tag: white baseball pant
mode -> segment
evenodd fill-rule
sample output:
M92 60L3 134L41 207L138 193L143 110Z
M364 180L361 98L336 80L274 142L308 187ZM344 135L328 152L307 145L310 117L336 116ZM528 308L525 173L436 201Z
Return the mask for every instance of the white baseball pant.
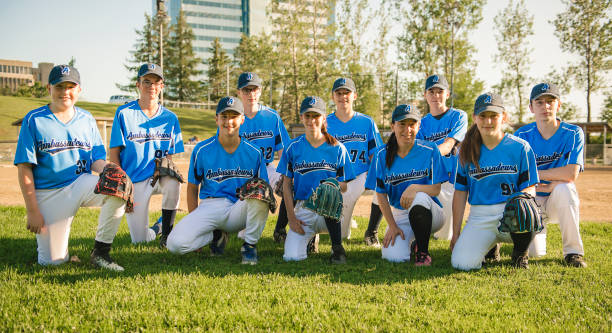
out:
M392 262L402 262L409 261L411 253L410 248L410 244L415 237L409 221L409 215L410 209L416 205L422 206L431 211L432 215L432 234L440 229L444 222L444 211L430 196L422 192L418 192L416 195L410 208L406 210L402 210L392 207L391 208L393 216L397 225L402 231L404 234L405 239L402 239L401 236L397 236L394 245L390 244L388 248L383 247L381 248L382 254L382 258ZM387 226L385 233L387 232L388 228Z
M442 226L440 230L433 235L435 239L442 240L452 240L452 203L454 192L454 185L449 182L446 182L441 185L441 189L440 193L437 197L443 206L444 216L444 221Z
M38 263L42 265L57 265L69 260L68 243L71 223L80 207L101 207L95 240L106 243L112 243L116 234L125 210L125 201L117 197L93 193L99 177L91 174L82 174L70 185L57 189L44 189L36 190L36 196L40 211L43 216L45 228L36 236L38 248Z
M149 204L152 195L162 194L162 209L173 210L178 209L180 200L180 182L175 178L168 176L164 176L159 179L153 188L151 185L151 177L145 180L134 184L134 212L126 214L127 222L130 232L132 243L147 242L154 240L156 236L155 232L149 228Z
M310 240L318 233L323 233L328 232L324 217L311 210L304 207L304 200L298 200L295 206L294 211L297 218L305 223L302 227L305 233L301 235L295 232L290 227L285 240L283 260L287 261L300 261L307 258L307 246Z
M361 196L363 194L367 191L365 188L365 183L367 176L367 172L364 172L352 180L347 183L347 192L342 193L343 199L343 208L341 220L341 228L342 238L350 239L351 233L351 225L352 217L356 203ZM371 203L378 204L376 196L375 194Z
M492 205L472 205L470 208L470 214L466 223L454 247L451 257L451 263L454 268L465 271L475 269L480 269L485 256L488 252L496 243L501 242L513 243L509 233L500 233L498 230L499 221L503 215L505 203Z
M549 223L558 223L561 232L563 247L563 255L572 254L577 254L584 255L584 250L579 228L579 199L576 187L574 183L562 183L555 186L549 197L536 196L536 200L542 210L544 219L545 226ZM529 256L538 257L542 256L546 254L546 226L540 233L536 234L529 248Z
M239 200L233 203L228 198L208 198L201 200L197 208L182 219L179 223L175 225L168 237L167 248L171 253L184 254L196 250L210 243L213 238L213 231L217 229L229 232L236 232L245 228L245 241L250 244L256 244L260 238L265 226L269 209L268 204L260 200L253 199Z

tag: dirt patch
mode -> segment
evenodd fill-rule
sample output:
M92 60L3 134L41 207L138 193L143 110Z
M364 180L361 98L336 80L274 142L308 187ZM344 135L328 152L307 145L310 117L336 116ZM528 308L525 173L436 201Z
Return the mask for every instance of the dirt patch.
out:
M604 167L591 167L587 166L585 171L579 177L577 183L580 199L580 213L582 221L592 221L612 223L612 205L610 201L612 197L612 168ZM11 164L5 163L0 163L0 183L4 184L0 193L0 205L24 205L17 178L17 168ZM370 212L370 208L372 195L364 195L359 199L353 215L368 217ZM152 196L151 205L151 211L157 211L161 209L161 195ZM187 175L189 159L181 159L176 161L183 174ZM180 209L187 211L186 196L186 186L184 185L181 190L181 198Z

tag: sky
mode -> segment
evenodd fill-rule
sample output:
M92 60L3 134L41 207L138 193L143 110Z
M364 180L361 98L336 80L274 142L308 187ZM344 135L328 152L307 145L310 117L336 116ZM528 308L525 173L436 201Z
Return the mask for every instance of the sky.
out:
M66 63L74 56L81 78L83 91L80 99L97 102L107 102L111 95L123 93L116 88L115 83L126 84L130 74L122 67L127 61L136 39L135 29L141 29L144 24L144 13L152 14L152 0L106 0L102 1L84 0L20 0L16 1L3 1L0 13L0 59L31 61L36 68L38 62ZM548 23L564 8L560 0L526 1L528 10L534 17L534 35L528 40L533 51L530 75L537 78L542 78L553 69L562 67L577 59L561 52L552 24ZM507 5L508 0L489 0L483 11L483 20L478 29L470 35L470 40L478 50L474 57L478 62L477 77L485 81L487 90L499 81L501 68L494 63L493 56L497 51L493 21L496 14ZM586 95L575 89L569 96L563 96L562 100L569 100L578 106L586 118ZM598 120L599 109L603 106L604 94L600 92L591 99L594 120Z

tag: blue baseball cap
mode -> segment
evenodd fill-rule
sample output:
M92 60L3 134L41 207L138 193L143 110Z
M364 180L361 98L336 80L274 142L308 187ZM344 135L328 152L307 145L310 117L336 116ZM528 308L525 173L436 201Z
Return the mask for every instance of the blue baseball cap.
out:
M530 101L538 98L542 96L547 95L552 96L558 99L560 99L560 95L558 87L554 84L546 82L535 85L532 89L530 96Z
M154 74L158 76L163 80L164 79L163 75L163 71L161 67L159 65L151 63L147 63L140 66L138 73L138 78L140 78L148 74Z
M474 107L474 115L477 115L485 111L490 111L498 113L503 113L505 110L502 97L494 93L488 92L481 95L476 99Z
M77 69L71 66L67 65L58 65L53 67L49 74L48 81L50 85L54 85L58 84L62 82L71 82L80 85L80 75Z
M426 79L425 85L425 89L426 91L432 88L437 88L435 87L442 89L447 90L450 88L446 79L443 75L435 74L430 76Z
M352 92L356 92L356 88L354 82L351 78L338 78L334 83L333 85L332 92L334 92L339 89L346 89Z
M302 102L300 108L300 115L310 111L312 112L316 112L324 116L326 115L326 104L320 97L312 96L307 96Z
M254 86L261 87L262 85L262 81L256 73L250 72L245 72L239 75L237 89L241 89L247 86L253 85Z
M237 112L242 115L244 114L244 110L243 105L240 99L236 97L231 96L227 96L227 97L222 98L218 103L216 110L216 115L218 115L226 111L233 111Z
M421 118L421 114L415 106L403 104L397 106L394 110L392 114L392 122L396 122L401 121L405 119L412 119L418 122Z

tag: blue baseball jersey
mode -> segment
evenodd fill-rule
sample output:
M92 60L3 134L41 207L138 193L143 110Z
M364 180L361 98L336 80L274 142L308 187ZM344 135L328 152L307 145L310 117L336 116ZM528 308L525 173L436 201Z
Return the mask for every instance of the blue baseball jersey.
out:
M288 133L281 118L274 110L259 104L259 109L255 116L251 119L245 116L245 121L240 127L240 136L250 141L254 144L259 147L263 155L265 163L271 163L274 159L274 152L281 150L290 143L290 139Z
M265 164L261 152L258 147L246 140L242 139L236 150L230 154L226 151L220 143L217 135L212 137L199 143L195 146L191 156L189 169L188 182L200 186L199 199L214 198L227 198L233 202L237 202L236 189L240 187L248 180L254 177L258 177L268 181L268 177Z
M387 146L377 153L376 162L376 192L387 194L390 205L398 209L404 209L400 203L401 195L411 184L428 185L438 184L448 181L448 174L442 161L442 157L436 145L433 143L421 140L416 140L409 153L403 158L396 155L390 169L386 163ZM442 206L436 196L431 198L440 206Z
M374 154L372 158L364 186L367 189L371 190L375 190L376 188L376 178L378 161L378 154L381 150L386 148L386 144L381 145L383 146L378 147L377 151Z
M378 147L382 145L382 140L378 129L372 118L359 112L355 112L353 117L349 121L345 123L338 119L335 112L327 116L328 132L344 145L349 153L350 159L355 175L359 175L364 172L368 172L370 165L370 158L376 151Z
M518 129L514 134L523 139L529 143L535 153L537 166L537 170L546 170L565 166L571 164L575 164L580 166L580 171L582 171L584 166L583 154L584 146L584 135L582 129L578 126L563 122L561 122L559 127L553 136L546 140L541 135L537 128L535 121ZM549 196L551 193L537 192L538 196ZM541 183L548 183L546 180Z
M462 142L467 131L468 123L467 115L464 111L457 109L449 108L445 113L439 116L435 116L428 114L422 118L419 131L416 138L435 143L437 145L442 144L446 138L453 138L458 142ZM455 166L457 162L458 156L452 152L443 156L443 160L446 169L449 173L449 180L453 183Z
M94 118L90 113L78 107L74 107L75 113L72 119L66 124L57 119L48 106L44 106L29 112L23 119L17 145L14 164L29 163L33 165L34 184L36 189L54 189L68 186L83 173L91 173L91 166L94 161L106 159L106 152Z
M504 203L511 194L532 186L539 182L534 151L526 141L510 134L506 134L500 143L490 151L483 143L481 146L479 164L479 170L471 163L464 165L458 163L455 185L455 189L469 192L468 201L471 205L487 205Z
M141 182L152 176L155 169L155 159L174 154L184 152L184 148L181 131L177 116L171 111L160 105L155 115L150 118L143 112L136 100L118 108L115 115L111 133L110 148L123 147L120 154L121 165L133 182Z
M290 178L293 178L294 196L294 200L305 200L309 198L312 192L320 183L320 181L329 178L336 178L339 182L349 181L355 178L354 172L350 163L348 152L342 143L332 146L326 142L315 149L307 140L305 135L301 135L292 141L283 152L282 156L277 168L277 172Z

